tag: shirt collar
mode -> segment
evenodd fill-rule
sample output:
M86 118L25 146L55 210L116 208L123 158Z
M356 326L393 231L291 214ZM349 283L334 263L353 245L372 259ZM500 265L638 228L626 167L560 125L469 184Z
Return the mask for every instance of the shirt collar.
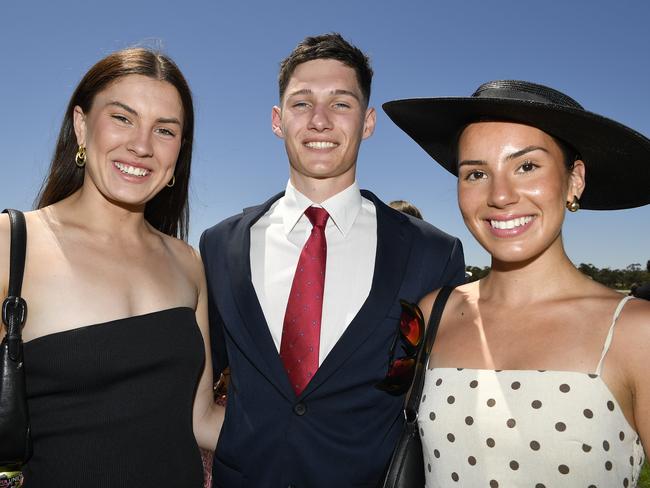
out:
M330 216L329 221L331 221L339 231L345 237L351 228L362 206L362 198L358 184L356 181L344 190L326 200L319 205L313 202L307 197L298 191L289 181L287 185L282 203L283 207L282 214L285 235L289 235L308 207L315 206L324 208Z

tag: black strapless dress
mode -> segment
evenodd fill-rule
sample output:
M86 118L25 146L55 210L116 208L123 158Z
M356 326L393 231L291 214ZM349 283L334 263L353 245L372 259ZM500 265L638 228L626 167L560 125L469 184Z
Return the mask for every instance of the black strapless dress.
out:
M161 487L200 488L203 484L202 461L192 430L192 410L194 393L204 364L203 341L192 309L180 307L65 331L37 338L25 344L25 364L34 453L24 470L24 488L157 488Z

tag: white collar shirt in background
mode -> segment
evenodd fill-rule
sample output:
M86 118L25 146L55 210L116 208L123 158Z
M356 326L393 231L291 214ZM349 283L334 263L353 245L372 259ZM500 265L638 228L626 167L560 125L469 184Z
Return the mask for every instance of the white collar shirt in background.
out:
M300 253L312 230L312 225L303 212L312 205L323 207L330 215L326 225L327 255L319 356L319 366L338 341L369 295L374 271L377 240L377 227L376 210L372 202L362 196L356 182L344 190L318 205L312 202L289 182L284 196L277 200L265 214L250 229L250 257L252 282L278 352L280 348L285 311Z

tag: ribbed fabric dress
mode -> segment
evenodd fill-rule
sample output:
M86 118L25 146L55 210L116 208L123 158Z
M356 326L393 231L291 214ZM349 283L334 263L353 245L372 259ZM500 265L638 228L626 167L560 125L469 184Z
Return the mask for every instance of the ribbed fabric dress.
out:
M203 342L192 308L180 307L78 328L37 338L25 344L25 364L34 453L24 471L24 488L82 488L157 487L200 488L203 481L201 456L192 431L192 409L194 392L204 363Z

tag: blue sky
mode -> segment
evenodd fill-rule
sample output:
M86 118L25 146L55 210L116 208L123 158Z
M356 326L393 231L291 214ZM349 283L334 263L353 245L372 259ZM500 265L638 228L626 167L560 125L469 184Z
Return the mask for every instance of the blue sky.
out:
M575 0L560 3L521 0L409 1L330 0L326 2L290 1L125 1L59 0L51 2L5 1L0 6L0 92L3 98L0 122L0 205L29 209L47 171L65 106L79 79L92 64L113 50L137 44L161 48L175 59L188 79L194 93L197 118L191 189L190 243L196 245L202 230L247 206L261 202L285 187L288 173L283 143L270 132L271 107L277 102L277 65L304 36L337 30L371 56L375 73L371 103L379 109L376 133L362 145L357 172L360 184L386 200L407 199L419 207L428 221L463 240L468 265L489 265L489 255L477 245L462 223L456 203L455 178L440 168L386 117L379 105L391 99L424 96L467 96L481 83L493 79L524 79L549 85L569 94L589 110L611 117L650 136L650 1ZM567 216L564 232L567 251L572 260L616 269L650 260L650 206L636 209L607 212L583 211Z

